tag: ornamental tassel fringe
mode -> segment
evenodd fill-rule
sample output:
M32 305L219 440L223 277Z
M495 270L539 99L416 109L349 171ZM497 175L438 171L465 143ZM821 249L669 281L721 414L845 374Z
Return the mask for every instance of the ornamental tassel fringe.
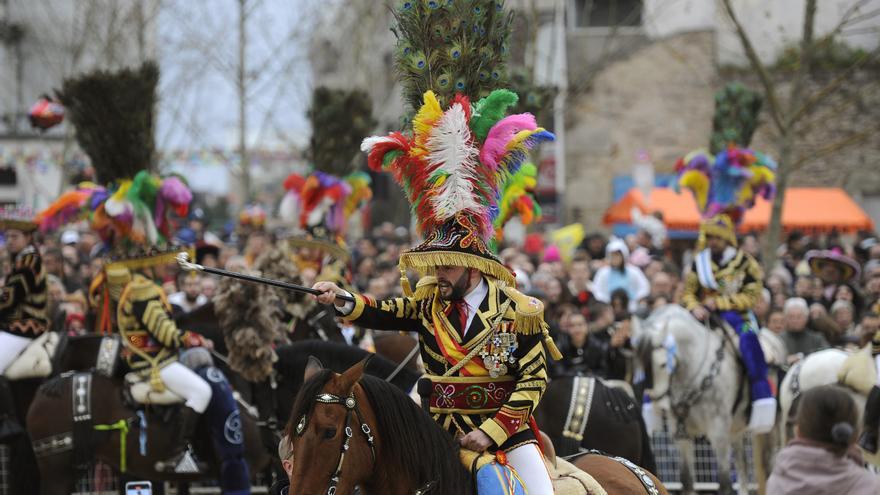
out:
M165 393L166 387L160 376L160 367L154 363L151 365L150 374L150 384L152 392L161 393Z

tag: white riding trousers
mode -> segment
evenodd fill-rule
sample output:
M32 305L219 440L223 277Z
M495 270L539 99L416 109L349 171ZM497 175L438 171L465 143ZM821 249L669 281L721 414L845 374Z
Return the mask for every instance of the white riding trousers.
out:
M552 495L554 491L544 460L539 448L534 444L526 444L509 451L506 454L508 463L514 468L525 486L528 495Z
M878 356L874 356L875 362L875 368L877 375L877 384L880 385L880 354L876 355Z
M3 374L6 370L18 357L33 340L31 339L19 336L0 330L0 374Z
M178 362L173 362L163 367L160 371L160 377L167 388L172 392L186 399L185 405L199 413L203 413L207 408L212 397L212 390L205 380L193 371Z

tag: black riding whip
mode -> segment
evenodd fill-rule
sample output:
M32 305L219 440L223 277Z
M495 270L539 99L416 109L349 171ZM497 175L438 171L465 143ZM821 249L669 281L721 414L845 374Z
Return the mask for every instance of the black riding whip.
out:
M182 252L176 256L177 261L181 268L187 271L198 271L225 277L233 278L254 283L259 283L297 292L307 293L318 296L324 293L322 291L304 286L276 280L219 269L206 267L202 265L190 262L188 253ZM336 299L348 302L355 302L353 296L336 294Z

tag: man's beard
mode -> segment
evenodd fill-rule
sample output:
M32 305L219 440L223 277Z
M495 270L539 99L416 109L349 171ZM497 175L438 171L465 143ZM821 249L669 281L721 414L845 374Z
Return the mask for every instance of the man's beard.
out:
M469 276L469 271L465 271L455 282L450 282L451 288L450 294L445 297L441 294L441 299L448 301L455 301L463 299L468 288Z
M198 301L198 298L199 294L191 295L189 293L185 293L185 299L190 303L194 303Z

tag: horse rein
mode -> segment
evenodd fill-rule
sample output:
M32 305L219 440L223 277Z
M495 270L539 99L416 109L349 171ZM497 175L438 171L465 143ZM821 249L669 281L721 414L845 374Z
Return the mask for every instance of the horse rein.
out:
M714 380L720 371L720 367L724 357L724 352L726 345L726 338L721 335L719 348L715 351L715 360L711 363L708 373L705 374L700 382L699 387L694 388L689 386L687 391L677 402L672 394L672 378L678 370L678 366L669 376L669 382L665 391L661 394L654 396L649 395L652 401L660 400L666 397L670 398L670 405L673 413L676 417L678 424L679 434L682 433L683 424L689 415L690 408L711 387ZM700 369L688 383L694 383L705 368L701 367ZM708 350L709 344L708 339L706 341L706 350Z
M326 495L335 495L342 472L345 456L350 446L350 442L353 436L353 431L349 425L352 415L360 422L360 429L370 447L372 460L375 465L376 459L375 444L371 429L363 418L353 391L346 398L325 392L319 393L316 397L316 402L331 405L341 405L346 408L346 414L344 422L344 429L345 439L342 444L338 463L335 471L331 476ZM435 485L437 481L430 481L414 492L414 495L424 495L430 492ZM295 436L301 436L304 432L308 423L307 415L303 415L296 428Z

